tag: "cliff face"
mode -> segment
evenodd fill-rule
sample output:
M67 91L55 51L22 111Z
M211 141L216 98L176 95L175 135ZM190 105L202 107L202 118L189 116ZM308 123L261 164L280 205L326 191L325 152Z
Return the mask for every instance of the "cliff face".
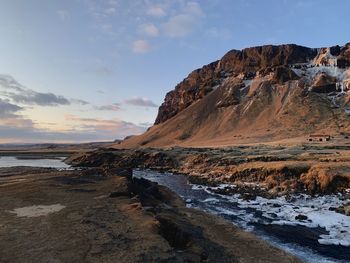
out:
M214 62L194 71L171 91L166 95L164 103L160 106L158 115L156 119L155 124L161 123L174 116L197 100L201 99L216 87L221 84L226 77L244 74L248 77L253 76L258 72L273 67L284 65L299 63L305 63L317 55L317 50L305 47L294 45L287 45L275 46L270 45L266 46L248 48L241 51L235 50L229 51L221 60Z
M193 102L202 98L210 92L212 91L214 86L220 84L220 79L216 71L218 61L216 61L192 72L189 76L176 86L174 90L170 91L166 96L163 104L160 106L158 115L156 119L155 124L161 123L174 116L179 112L186 108L193 103Z
M252 72L256 72L263 69L270 67L274 67L284 65L300 63L305 63L317 55L317 50L292 44L289 45L285 45L275 46L270 45L243 49L242 51L234 50L229 51L220 61L220 69L225 70L232 71L236 73L245 72L243 73Z
M194 71L166 95L164 102L161 106L154 126L143 135L134 137L121 143L121 147L133 147L137 146L152 147L176 145L193 146L204 145L218 146L244 142L282 140L288 138L304 137L312 132L323 132L329 134L335 134L350 133L350 43L343 46L336 46L328 48L308 48L295 45L267 46L248 48L241 51L231 50L219 60Z

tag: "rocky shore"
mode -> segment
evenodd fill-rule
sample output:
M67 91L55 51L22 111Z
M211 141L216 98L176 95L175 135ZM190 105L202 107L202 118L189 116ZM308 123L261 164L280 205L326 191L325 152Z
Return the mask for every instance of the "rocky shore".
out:
M154 149L148 148L133 150L103 149L85 154L77 154L66 160L74 165L90 167L100 166L107 171L113 171L113 167L137 167L168 171L187 175L192 183L211 185L228 184L235 187L234 192L251 193L252 197L258 195L266 197L273 197L298 193L306 193L311 195L341 193L347 196L350 185L350 147L313 145L287 146L241 146L226 148L182 148Z
M277 249L258 239L254 235L243 231L223 220L194 209L187 208L181 199L166 188L142 179L132 178L130 169L117 166L114 161L98 165L94 163L95 168L70 171L58 171L54 169L32 168L25 167L0 169L0 252L0 262L258 262L300 262L299 260ZM117 155L109 153L104 155L103 161L107 157ZM96 162L102 161L95 153Z
M66 163L80 168L73 170L60 170L50 168L18 167L0 168L0 252L0 262L23 262L24 257L28 262L117 262L257 262L300 262L300 260L269 245L252 234L243 231L229 222L201 211L189 208L181 198L167 188L146 180L133 177L133 169L138 168L185 174L193 184L206 185L210 191L225 195L240 194L248 203L258 198L275 198L282 195L287 198L293 198L293 194L302 193L319 196L325 194L342 193L341 198L349 199L349 184L350 150L345 146L302 145L298 146L283 146L259 145L257 146L240 146L225 148L175 148L159 149L154 148L126 149L104 148L87 151L78 151L66 159ZM346 204L339 207L331 207L332 211L348 215L350 207ZM307 220L302 213L295 220Z

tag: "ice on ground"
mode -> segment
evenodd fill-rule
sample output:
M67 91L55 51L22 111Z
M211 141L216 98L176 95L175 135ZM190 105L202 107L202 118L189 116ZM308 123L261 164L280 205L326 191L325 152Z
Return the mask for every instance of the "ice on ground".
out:
M239 194L229 196L225 195L219 195L232 203L237 203L240 209L253 209L262 212L262 216L267 220L263 220L256 218L251 212L234 211L230 209L225 209L221 207L214 207L211 212L218 214L235 215L240 217L246 228L251 223L257 223L283 225L299 225L311 228L321 227L326 230L329 234L320 236L318 242L325 245L337 245L350 246L350 217L336 212L332 209L340 206L348 202L342 199L340 195L332 195L312 197L305 194L294 196L287 200L285 196L272 199L267 199L262 197L258 197L254 200L243 200ZM214 193L210 190L228 187L231 186L224 184L216 187L197 186L193 185L191 189L200 189L210 193ZM208 198L203 201L208 202L217 203L217 198ZM299 214L308 217L304 220L296 219Z
M251 223L258 223L282 225L299 225L311 228L321 227L330 233L326 235L321 235L318 241L320 244L331 245L337 245L350 246L350 217L336 212L331 209L341 206L349 201L342 199L340 195L332 195L313 197L304 194L293 196L287 200L285 196L272 199L267 199L262 197L258 197L254 200L243 200L239 194L231 195L222 195L216 194L232 203L237 203L240 209L254 209L261 212L265 221L257 218L250 212L237 213L237 211L216 207L210 210L216 214L239 215L242 219L242 227L248 226ZM223 184L216 187L201 186L197 185L192 185L192 190L203 190L209 193L214 194L211 190L227 188L233 185ZM204 202L211 202L214 204L218 202L216 197L204 199ZM299 220L295 217L299 215L303 215L308 218L304 220Z
M320 227L325 229L330 233L326 235L321 235L318 241L321 244L326 244L350 246L350 217L333 211L329 208L339 207L347 202L342 200L336 195L322 196L313 198L306 195L301 195L293 198L293 201L287 201L285 197L281 197L274 199L266 199L261 197L257 197L256 200L252 201L239 200L239 207L244 208L253 208L259 211L263 212L263 216L274 220L270 224L289 225L301 225L311 228ZM295 218L299 215L303 215L308 218L304 220L299 220ZM276 218L270 217L271 213L276 214Z
M208 202L215 203L221 201L219 199L215 198L206 198L206 199L202 201L204 202Z
M59 212L61 210L65 208L66 207L60 204L54 204L52 205L36 205L19 208L17 208L9 212L15 214L19 217L30 217L28 218L35 217L45 216L47 215L55 212Z
M278 235L276 236L262 233L255 226L263 224L267 225L271 224L301 226L308 228L313 228L317 227L324 228L323 235L317 236L318 240L313 240L321 246L328 245L337 250L333 246L344 245L346 249L350 249L350 217L334 212L334 208L341 206L349 202L342 194L311 197L307 195L297 195L286 197L280 197L273 199L269 199L258 197L254 200L244 200L242 196L237 193L233 195L222 195L212 190L223 188L235 188L235 186L228 184L223 184L215 187L211 186L190 184L187 180L183 180L183 176L178 175L166 176L171 173L162 174L162 176L154 176L161 174L154 171L142 171L136 170L135 176L144 175L146 179L155 180L159 183L168 187L179 194L186 200L193 200L185 206L200 209L213 214L218 215L230 221L235 225L248 231L257 231L258 235L272 244L299 257L306 262L324 263L337 262L341 263L345 261L335 259L330 255L331 258L319 254L307 246L290 243L281 242ZM299 220L295 217L299 215L303 215L307 217L305 220ZM285 230L292 234L294 233L289 230ZM350 192L349 188L346 192Z

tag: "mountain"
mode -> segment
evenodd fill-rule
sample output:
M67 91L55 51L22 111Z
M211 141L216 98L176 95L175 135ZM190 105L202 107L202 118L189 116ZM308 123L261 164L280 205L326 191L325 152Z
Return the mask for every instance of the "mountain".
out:
M350 43L343 46L336 46L325 48L310 48L292 44L275 46L269 45L229 51L221 59L194 71L166 95L164 102L160 107L154 126L142 135L132 137L121 143L118 147L162 147L178 145L183 146L222 146L240 143L268 142L286 140L304 140L307 135L314 133L323 133L335 136L350 133L350 91Z

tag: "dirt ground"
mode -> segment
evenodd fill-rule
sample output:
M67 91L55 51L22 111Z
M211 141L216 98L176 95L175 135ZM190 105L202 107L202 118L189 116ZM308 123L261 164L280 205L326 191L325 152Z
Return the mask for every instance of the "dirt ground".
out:
M166 189L145 183L136 185L125 177L116 176L104 177L95 171L56 171L48 168L0 168L0 262L137 262L300 262L299 260L273 247L258 239L253 235L242 231L225 221L196 210L186 208L180 199Z

